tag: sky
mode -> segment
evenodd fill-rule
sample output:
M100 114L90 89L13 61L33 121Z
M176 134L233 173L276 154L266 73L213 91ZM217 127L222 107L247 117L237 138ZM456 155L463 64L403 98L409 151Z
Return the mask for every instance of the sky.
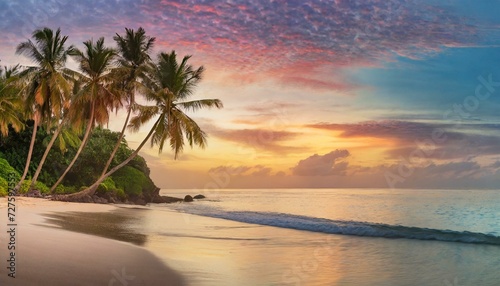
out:
M220 98L225 108L190 114L208 134L208 147L203 150L186 148L176 161L169 149L160 154L157 149L146 148L140 153L148 162L153 180L160 188L193 188L203 190L226 188L347 188L498 189L500 185L500 17L500 0L289 0L256 1L216 0L157 1L151 0L82 0L0 1L0 59L2 65L31 64L26 57L15 55L15 45L26 40L35 29L43 27L60 28L69 38L68 42L82 48L82 41L105 37L107 45L114 46L112 37L128 28L143 27L148 35L157 37L154 53L176 50L179 55L192 55L191 64L205 67L207 72L191 98ZM127 133L126 138L132 147L138 146L148 131L147 126L136 133ZM108 126L119 131L126 116L120 111ZM71 60L67 66L77 67Z

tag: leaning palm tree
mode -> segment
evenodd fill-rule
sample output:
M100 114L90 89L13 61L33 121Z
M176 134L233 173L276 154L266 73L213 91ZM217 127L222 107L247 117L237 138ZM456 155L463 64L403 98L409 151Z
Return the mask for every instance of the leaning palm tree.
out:
M66 70L65 65L67 58L74 50L73 46L66 47L67 36L61 36L60 28L55 31L48 28L33 31L32 37L33 41L29 40L18 45L15 53L26 55L37 65L26 68L21 74L21 78L26 82L25 99L26 105L33 117L35 123L33 129L33 134L25 169L29 167L38 125L53 121L49 119L55 118L58 123L62 118L63 114L63 110L69 108L69 99L71 92L71 85L64 76ZM52 137L33 176L30 188L33 188L49 152L64 124L58 124L58 126L52 135ZM26 170L16 188L17 190L27 174Z
M0 134L3 136L8 136L9 126L13 127L16 132L19 132L24 126L21 116L21 112L23 105L22 99L18 96L19 88L15 84L16 77L18 72L18 65L10 68L5 67L3 70L0 66Z
M114 49L104 47L104 38L100 38L95 44L92 40L84 42L85 50L84 52L77 50L72 54L78 62L81 73L79 77L79 84L84 86L73 96L72 103L72 108L69 113L70 119L77 128L85 124L86 128L82 141L74 157L66 169L55 184L50 188L53 193L58 185L59 185L75 163L89 139L90 134L95 125L103 125L109 121L109 111L118 108L120 104L119 98L109 88L110 79L109 72L111 69L113 60L116 55Z
M147 66L151 59L149 54L155 42L155 38L147 36L144 29L140 27L137 32L132 29L125 28L126 32L124 36L118 34L113 38L117 44L119 53L119 60L118 58L119 67L113 71L115 79L116 88L121 90L127 102L127 115L119 137L102 171L101 176L106 173L114 158L116 153L121 145L135 102L135 93L139 78L143 75Z
M187 64L189 56L184 57L181 63L177 62L175 51L168 53L160 53L157 63L150 64L147 76L144 80L144 84L141 91L149 101L156 103L151 106L136 105L137 115L133 117L129 126L132 131L138 131L140 127L154 118L157 118L151 129L135 151L125 160L100 177L92 186L80 192L59 197L60 200L78 200L88 195L93 195L100 184L108 177L134 159L145 144L151 140L151 147L159 146L159 153L163 151L164 145L167 141L174 153L174 159L182 151L187 139L189 146L197 145L203 149L206 145L206 134L193 119L188 116L184 111L194 111L204 108L222 108L222 102L217 99L209 99L185 101L191 96L203 73L203 67L196 69Z

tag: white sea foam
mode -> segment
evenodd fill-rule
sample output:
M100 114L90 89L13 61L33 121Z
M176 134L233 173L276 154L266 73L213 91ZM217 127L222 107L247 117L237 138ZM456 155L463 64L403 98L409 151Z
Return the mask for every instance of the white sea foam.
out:
M270 226L323 233L348 235L372 237L397 238L407 239L430 240L449 242L473 243L482 244L500 245L500 237L494 235L474 232L437 229L375 223L356 221L334 220L290 214L267 212L239 211L228 211L207 205L179 205L175 208L180 211L192 214L241 222L246 223Z

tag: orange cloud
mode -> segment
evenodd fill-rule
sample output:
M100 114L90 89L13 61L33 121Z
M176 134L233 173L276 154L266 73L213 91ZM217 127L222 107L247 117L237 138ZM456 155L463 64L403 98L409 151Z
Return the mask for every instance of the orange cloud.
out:
M210 131L213 136L225 140L230 141L249 147L268 152L279 153L297 152L298 151L303 150L303 148L293 146L283 145L284 142L292 140L300 134L294 132L270 130L268 129L219 129L217 128Z

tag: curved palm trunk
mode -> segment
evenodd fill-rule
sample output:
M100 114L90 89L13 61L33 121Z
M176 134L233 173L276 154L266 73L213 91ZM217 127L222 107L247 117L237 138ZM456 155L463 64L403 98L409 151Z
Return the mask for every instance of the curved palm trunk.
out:
M35 173L32 179L29 191L33 190L36 182L37 182L38 177L49 153L56 139L60 133L63 127L63 122L61 122L54 133L44 153Z
M124 134L126 130L131 113L132 109L133 108L129 107L127 116L121 132L118 140L104 168L100 176L101 177L105 175L113 159L121 144L121 142L124 136Z
M141 143L138 147L128 158L118 165L114 167L108 172L102 176L92 185L86 189L82 191L75 193L67 195L63 195L54 197L55 200L68 201L78 201L87 196L92 196L96 192L97 188L103 181L121 168L128 164L132 160L137 156L139 152L146 143L151 137L159 122L159 118L153 126L146 137Z
M95 104L93 104L90 118L82 141L73 159L70 163L67 168L64 172L59 178L57 182L52 186L50 192L53 193L58 185L61 183L66 175L74 165L82 151L86 145L88 141L93 125L95 108Z
M34 146L36 140L36 136L38 128L38 119L35 117L32 134L29 150L26 161L26 164L22 175L19 182L18 183L14 189L16 193L18 192L22 184L28 173L32 157Z

